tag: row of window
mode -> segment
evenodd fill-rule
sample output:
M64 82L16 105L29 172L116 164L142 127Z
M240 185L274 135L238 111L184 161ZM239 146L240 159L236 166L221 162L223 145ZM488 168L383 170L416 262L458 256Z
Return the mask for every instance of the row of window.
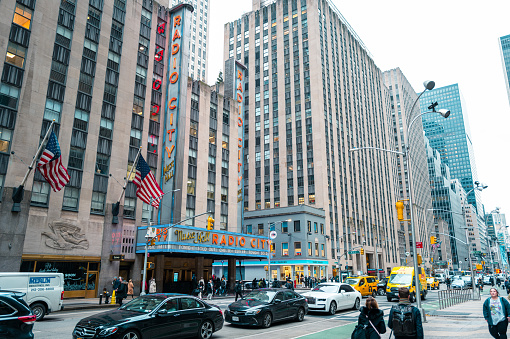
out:
M313 229L312 226L312 221L307 221L307 233L325 234L324 224L322 223L313 222ZM255 230L252 224L246 226L246 233L249 234L265 235L267 230L264 224L258 224ZM299 220L292 221L293 229L293 233L301 232L301 221ZM290 227L288 221L281 222L281 229L282 233L288 233ZM270 224L271 229L274 229L274 225Z
M313 243L308 241L308 256L310 257L312 256L319 257L319 253L321 257L325 257L326 253L325 252L325 244L320 244L317 242ZM290 256L289 247L289 242L284 242L280 244L281 248L281 256ZM301 242L294 242L294 251L293 256L302 256ZM277 248L277 244L273 242L271 245L271 252L276 254ZM319 251L320 248L320 253Z

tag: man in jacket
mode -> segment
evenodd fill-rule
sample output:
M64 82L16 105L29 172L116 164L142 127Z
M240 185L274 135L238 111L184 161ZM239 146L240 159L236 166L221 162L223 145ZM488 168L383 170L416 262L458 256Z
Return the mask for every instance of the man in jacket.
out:
M241 299L243 298L242 293L241 283L237 279L235 286L235 301L237 301L238 297L238 295Z
M393 306L390 311L388 323L388 327L393 330L395 335L395 339L423 339L424 337L421 314L418 308L414 307L409 300L410 293L408 287L400 287L398 291L399 293L399 301L398 305ZM406 309L409 309L410 307L412 314L412 321L410 322L399 323L398 319L394 319L394 313L400 310L400 313L404 313ZM404 328L405 332L415 334L409 335L397 335L402 330L399 328L394 328L394 324L402 324L405 326L411 326L414 328Z
M127 283L122 280L122 277L119 277L119 285L117 289L117 293L116 298L117 303L122 306L123 298L124 300L127 296Z

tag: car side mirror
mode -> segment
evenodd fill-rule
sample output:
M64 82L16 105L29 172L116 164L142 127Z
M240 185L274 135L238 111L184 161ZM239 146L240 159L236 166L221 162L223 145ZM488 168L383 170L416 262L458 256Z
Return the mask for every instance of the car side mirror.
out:
M278 304L282 302L280 299L275 299L274 302L276 304Z
M159 309L156 314L158 315L156 316L164 317L168 315L168 311L165 309Z

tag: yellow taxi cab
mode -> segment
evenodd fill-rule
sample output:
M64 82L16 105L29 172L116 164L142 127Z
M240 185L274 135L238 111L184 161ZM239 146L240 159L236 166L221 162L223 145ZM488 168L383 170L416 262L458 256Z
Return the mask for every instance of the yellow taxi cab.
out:
M392 270L387 284L386 291L387 300L390 301L394 298L399 298L398 291L399 287L405 287L409 288L410 296L410 301L414 303L417 294L414 281L414 267L394 267ZM427 282L424 268L419 266L418 270L419 284L418 290L422 300L425 300L427 293Z
M427 289L432 289L430 290L439 289L439 282L436 278L432 277L426 277L427 283Z
M347 277L345 282L361 293L362 296L367 296L371 295L375 297L377 293L377 286L378 282L377 277L373 276L361 276L359 277Z

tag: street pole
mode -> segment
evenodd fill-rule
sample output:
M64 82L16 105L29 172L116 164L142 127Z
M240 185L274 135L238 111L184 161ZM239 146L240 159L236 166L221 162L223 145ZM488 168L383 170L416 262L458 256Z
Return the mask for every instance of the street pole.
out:
M270 238L270 227L271 223L268 223L268 284L270 283L272 279L271 274L271 249L272 241ZM276 225L275 228L276 230Z
M375 247L376 264L376 272L377 280L379 280L379 267L378 269L379 263L378 258L377 247L378 239L376 236Z
M148 232L145 237L146 237L145 247L144 260L143 278L142 283L142 290L140 294L142 296L146 295L146 284L147 266L148 246L149 243L152 239L149 240L150 236L148 236ZM149 217L149 226L148 230L151 229L152 223L152 215L153 207L152 205L153 199L152 195L150 198L149 212L150 210Z

